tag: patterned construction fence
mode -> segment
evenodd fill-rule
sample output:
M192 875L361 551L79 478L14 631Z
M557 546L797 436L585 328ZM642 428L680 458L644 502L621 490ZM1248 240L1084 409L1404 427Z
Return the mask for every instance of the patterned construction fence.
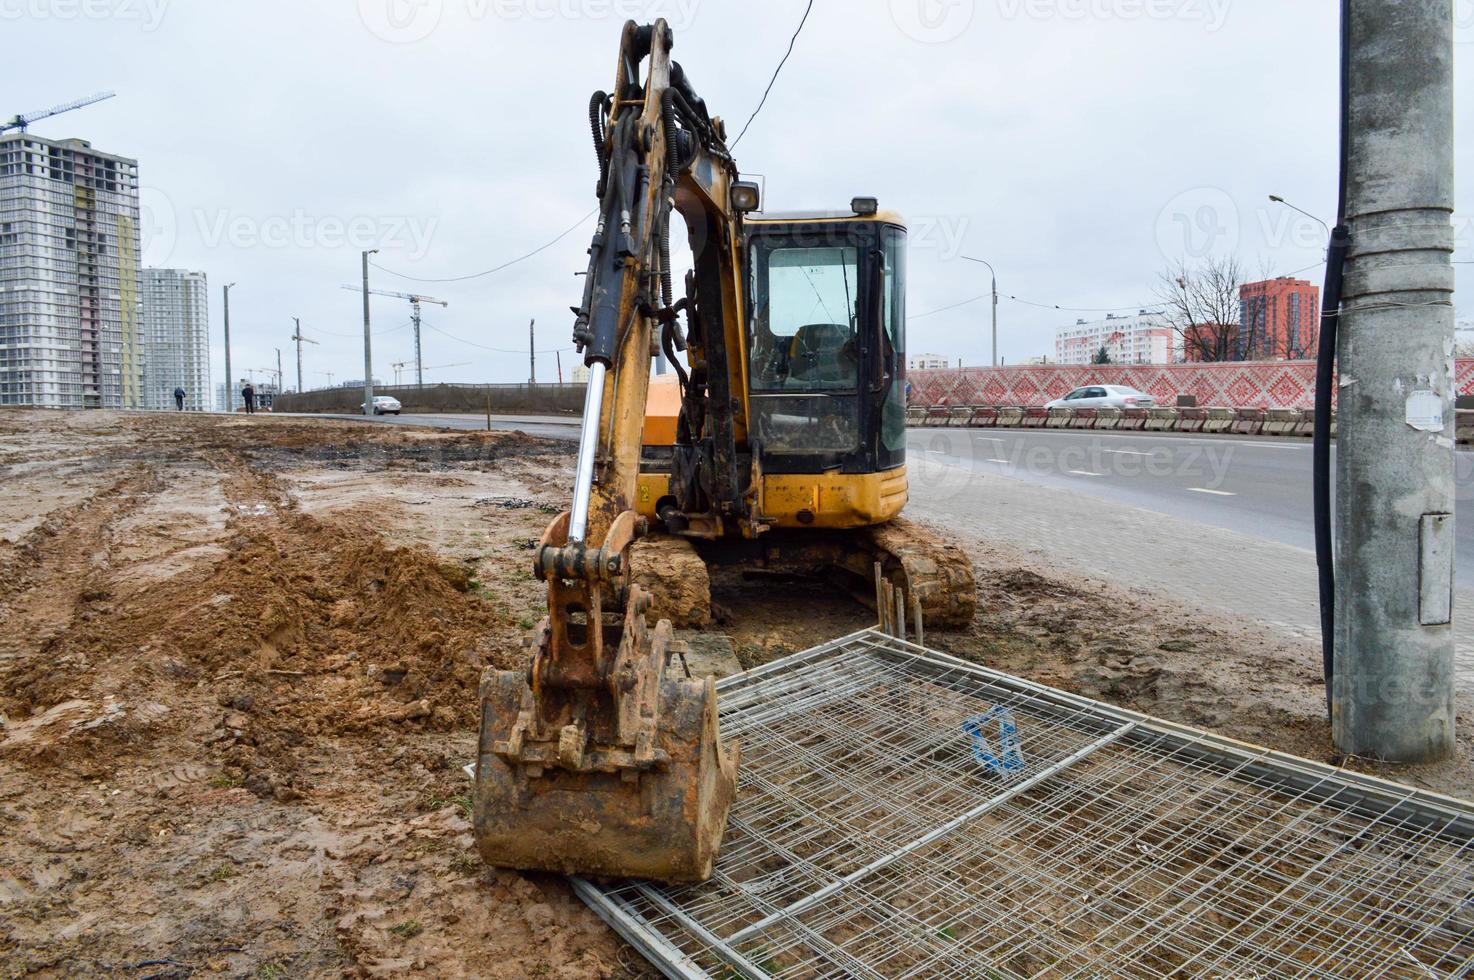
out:
M1315 365L1312 360L1263 362L1234 362L1166 365L1038 366L920 370L909 373L911 405L944 407L989 405L1040 406L1086 384L1128 385L1149 394L1161 405L1175 405L1185 395L1199 406L1228 406L1240 408L1309 410L1313 408ZM1455 368L1457 395L1474 395L1474 359L1459 359Z

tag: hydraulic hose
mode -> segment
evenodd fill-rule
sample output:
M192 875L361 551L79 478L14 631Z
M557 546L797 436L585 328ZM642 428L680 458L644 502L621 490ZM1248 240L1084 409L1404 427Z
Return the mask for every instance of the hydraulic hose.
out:
M1340 0L1340 136L1337 220L1328 247L1317 355L1313 441L1313 517L1317 564L1323 668L1328 714L1331 706L1334 665L1335 619L1335 574L1332 518L1333 504L1331 488L1331 431L1339 314L1342 296L1344 264L1350 243L1346 220L1350 141L1350 0Z
M602 200L608 175L604 147L606 139L604 129L603 119L605 106L609 97L604 91L596 91L590 96L589 109L589 119L600 176L596 195Z

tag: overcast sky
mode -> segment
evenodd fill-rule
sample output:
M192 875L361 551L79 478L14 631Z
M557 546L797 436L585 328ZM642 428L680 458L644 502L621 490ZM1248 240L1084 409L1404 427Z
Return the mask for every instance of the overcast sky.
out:
M594 208L595 164L585 118L589 92L610 87L622 21L666 16L675 31L675 51L710 108L736 131L752 111L804 8L803 0L258 0L0 0L2 117L114 88L118 98L34 125L34 132L137 158L143 190L145 263L203 270L210 278L214 381L223 380L220 285L232 281L233 366L237 375L274 365L278 346L293 384L292 316L319 345L306 348L307 386L362 376L360 298L339 286L358 282L360 248L379 247L384 268L430 279L484 271L548 242ZM1000 353L1010 364L1053 350L1054 328L1097 313L1028 305L1134 310L1154 299L1158 273L1181 256L1236 253L1249 269L1321 279L1321 228L1266 200L1274 192L1329 221L1335 213L1337 5L1319 0L817 0L794 52L736 155L743 171L764 176L767 208L844 207L854 194L873 194L911 219L910 350L986 362L988 302L958 304L987 292L986 269L960 256L986 258L998 269ZM537 319L540 381L554 378L553 349L567 347L592 220L540 253L497 274L455 283L418 283L373 269L374 287L430 293L451 305L426 308L425 365L469 364L428 373L427 380L526 380L528 319ZM1457 259L1474 259L1474 99L1460 102ZM413 361L407 302L375 299L374 374L392 381L392 362ZM1460 71L1474 71L1474 0L1458 0ZM1474 287L1474 266L1460 266L1461 296ZM1462 299L1459 319L1474 318L1474 302Z

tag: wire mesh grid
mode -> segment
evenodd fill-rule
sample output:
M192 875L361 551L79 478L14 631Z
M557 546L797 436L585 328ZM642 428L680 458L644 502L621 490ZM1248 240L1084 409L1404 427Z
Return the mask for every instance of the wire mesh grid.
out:
M720 684L723 733L743 746L739 790L714 878L695 886L575 883L578 892L668 975L680 977L1191 977L1348 976L1463 977L1474 972L1474 812L1463 804L1233 742L1057 692L866 630Z

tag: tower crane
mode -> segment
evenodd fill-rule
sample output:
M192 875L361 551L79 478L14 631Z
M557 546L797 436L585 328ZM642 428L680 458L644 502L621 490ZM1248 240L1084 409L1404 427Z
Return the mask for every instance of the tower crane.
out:
M416 367L420 371L429 371L446 369L469 365L473 362L459 362L451 364L434 366ZM400 383L400 372L406 366L406 362L391 362L391 367L395 373L395 384L397 387Z
M294 332L291 338L296 344L297 368L297 388L299 393L306 390L303 386L302 353L302 343L319 344L314 340L303 336L299 317L293 317L294 323Z
M447 307L449 302L424 295L369 288L367 292L371 294L398 298L408 300L411 305L414 334L416 377L416 387L423 386L423 370L421 355L421 303L427 303ZM363 286L345 284L341 288L361 293L365 290Z
M31 123L109 99L117 94L112 91L105 91L45 109L19 114L6 122L0 122L0 135L13 129L24 133Z

